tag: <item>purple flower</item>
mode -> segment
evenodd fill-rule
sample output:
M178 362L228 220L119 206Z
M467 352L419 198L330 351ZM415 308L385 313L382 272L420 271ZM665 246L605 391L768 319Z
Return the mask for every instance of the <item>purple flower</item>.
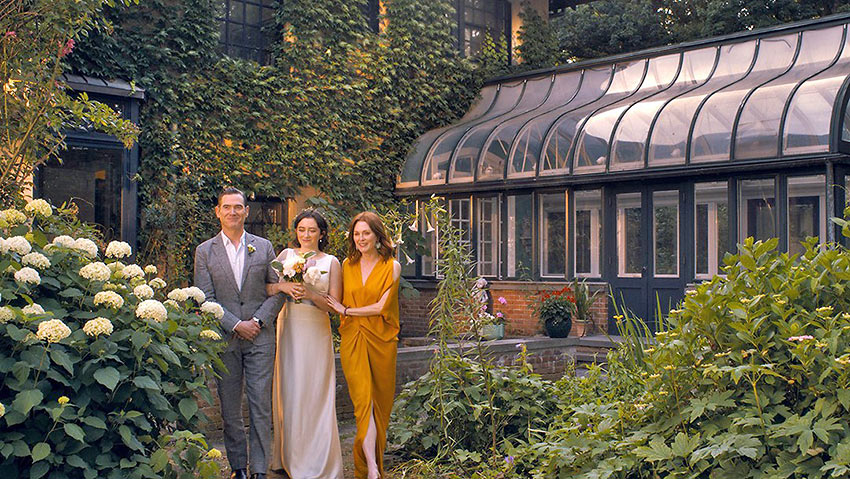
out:
M501 295L498 299L498 302L501 304L507 304L507 300L503 297Z
M506 463L508 466L512 466L514 462L514 457L512 456L506 456L504 459Z
M502 312L497 312L496 315L496 317L501 318L505 317L504 316Z

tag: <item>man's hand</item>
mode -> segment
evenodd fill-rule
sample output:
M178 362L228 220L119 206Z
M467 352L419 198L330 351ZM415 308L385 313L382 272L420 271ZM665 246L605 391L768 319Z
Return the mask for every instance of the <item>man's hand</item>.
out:
M239 322L236 326L234 330L241 339L253 342L253 341L261 331L260 325L255 322L251 320L245 321L244 320Z

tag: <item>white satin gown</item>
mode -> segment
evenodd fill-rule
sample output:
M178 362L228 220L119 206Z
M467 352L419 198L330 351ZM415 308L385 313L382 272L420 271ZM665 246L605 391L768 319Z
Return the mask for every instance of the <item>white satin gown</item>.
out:
M273 410L274 432L272 470L284 469L291 479L343 479L342 459L335 405L335 365L330 324L328 313L316 307L307 299L301 303L287 302L277 319L277 347L273 386ZM325 254L316 260L316 267L325 272L316 286L304 285L325 295L329 288L329 273L334 256ZM286 249L276 259L282 263L294 250Z

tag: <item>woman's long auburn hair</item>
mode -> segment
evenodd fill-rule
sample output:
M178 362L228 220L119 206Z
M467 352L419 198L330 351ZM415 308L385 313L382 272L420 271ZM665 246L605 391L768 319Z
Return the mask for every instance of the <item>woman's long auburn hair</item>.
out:
M394 257L395 251L382 221L378 215L369 211L365 211L356 215L352 220L349 227L347 240L348 254L348 259L353 263L358 263L362 255L357 249L354 240L354 228L358 222L365 222L369 227L377 239L376 245L380 246L378 252L384 260Z

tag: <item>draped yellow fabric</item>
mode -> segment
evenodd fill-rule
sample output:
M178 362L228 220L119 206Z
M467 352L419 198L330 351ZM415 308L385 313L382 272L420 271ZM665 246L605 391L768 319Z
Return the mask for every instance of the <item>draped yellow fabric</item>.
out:
M347 259L342 264L343 282L342 303L351 309L377 303L386 291L391 291L380 316L364 317L342 317L339 331L341 336L340 359L354 407L357 429L354 446L355 478L363 479L367 478L367 468L362 446L369 425L370 413L373 409L377 434L376 457L380 473L384 477L383 454L386 443L386 434L394 397L396 376L396 358L399 327L398 280L393 280L393 260L389 258L376 264L363 285L360 262L353 264Z

